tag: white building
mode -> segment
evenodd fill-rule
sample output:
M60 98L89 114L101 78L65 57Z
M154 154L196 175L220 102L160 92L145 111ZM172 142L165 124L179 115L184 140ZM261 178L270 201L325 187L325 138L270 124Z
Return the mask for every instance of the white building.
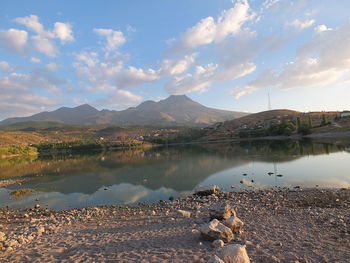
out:
M350 115L350 111L344 111L341 113L341 117L349 117Z

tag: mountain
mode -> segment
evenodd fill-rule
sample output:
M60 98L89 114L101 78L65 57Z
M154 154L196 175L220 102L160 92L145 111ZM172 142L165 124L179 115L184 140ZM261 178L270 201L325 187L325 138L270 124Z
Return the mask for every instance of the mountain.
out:
M93 107L86 104L73 108L63 107L51 112L43 112L27 117L10 118L0 122L0 125L10 125L15 123L35 121L53 121L65 124L83 125L102 124L129 125L143 125L164 126L175 125L198 126L204 126L223 121L230 120L247 115L247 113L221 110L206 107L192 100L185 95L173 95L165 99L158 102L148 100L142 103L136 107L132 107L121 111L106 110L99 111Z
M27 117L21 117L9 118L2 121L0 125L9 125L17 123L33 121L51 121L60 122L66 124L84 124L91 116L95 116L99 114L99 111L93 107L87 104L85 104L74 108L62 107L54 111L48 112L43 112Z

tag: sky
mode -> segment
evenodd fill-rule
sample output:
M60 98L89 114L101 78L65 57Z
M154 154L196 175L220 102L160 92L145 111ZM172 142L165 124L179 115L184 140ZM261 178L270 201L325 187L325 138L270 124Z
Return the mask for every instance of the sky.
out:
M117 0L90 1L2 0L0 10L0 119L17 116L26 116L43 111L50 111L62 106L73 107L87 103L99 109L111 109L120 110L140 104L144 100L160 100L172 95L185 94L194 100L206 106L235 111L256 112L268 110L268 93L273 109L290 109L302 111L350 110L350 1L338 0L170 0L127 1Z

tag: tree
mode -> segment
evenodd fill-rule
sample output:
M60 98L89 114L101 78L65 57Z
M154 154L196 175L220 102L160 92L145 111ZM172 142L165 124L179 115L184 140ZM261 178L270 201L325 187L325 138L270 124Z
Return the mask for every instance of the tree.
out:
M311 115L309 115L308 118L308 122L309 128L312 128L313 127Z
M326 125L326 119L325 114L322 114L322 118L321 125Z
M298 130L301 126L301 123L300 116L297 116L296 121L296 127Z

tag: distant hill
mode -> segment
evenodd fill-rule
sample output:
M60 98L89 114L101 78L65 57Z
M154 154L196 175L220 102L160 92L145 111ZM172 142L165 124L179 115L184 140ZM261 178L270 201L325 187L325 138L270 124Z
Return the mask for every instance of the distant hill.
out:
M305 113L286 109L278 109L276 110L265 111L253 114L252 114L235 119L214 124L206 128L206 132L200 140L221 140L233 138L238 138L239 131L247 129L265 129L274 123L280 123L284 121L296 121L297 117L300 118L301 124L311 125L314 128L315 132L318 132L316 127L319 127L324 119L328 122L333 122L338 115L339 117L339 112L309 112ZM330 130L331 124L322 128L326 131Z
M221 129L234 129L238 128L243 125L251 126L258 125L264 125L265 123L269 123L272 119L282 118L286 116L298 116L302 113L301 112L285 109L279 109L275 110L265 111L246 116L233 120L224 122L220 128Z
M158 102L152 101L145 101L136 107L132 107L122 111L105 110L99 111L93 107L86 104L73 108L63 107L51 112L43 112L27 117L10 118L2 121L0 125L13 125L17 123L38 121L45 122L57 122L62 124L75 125L91 125L100 124L129 125L174 126L182 125L187 126L205 126L220 122L237 118L248 115L247 113L221 110L206 107L192 100L185 95L173 95L165 99ZM36 122L35 126L40 125Z

